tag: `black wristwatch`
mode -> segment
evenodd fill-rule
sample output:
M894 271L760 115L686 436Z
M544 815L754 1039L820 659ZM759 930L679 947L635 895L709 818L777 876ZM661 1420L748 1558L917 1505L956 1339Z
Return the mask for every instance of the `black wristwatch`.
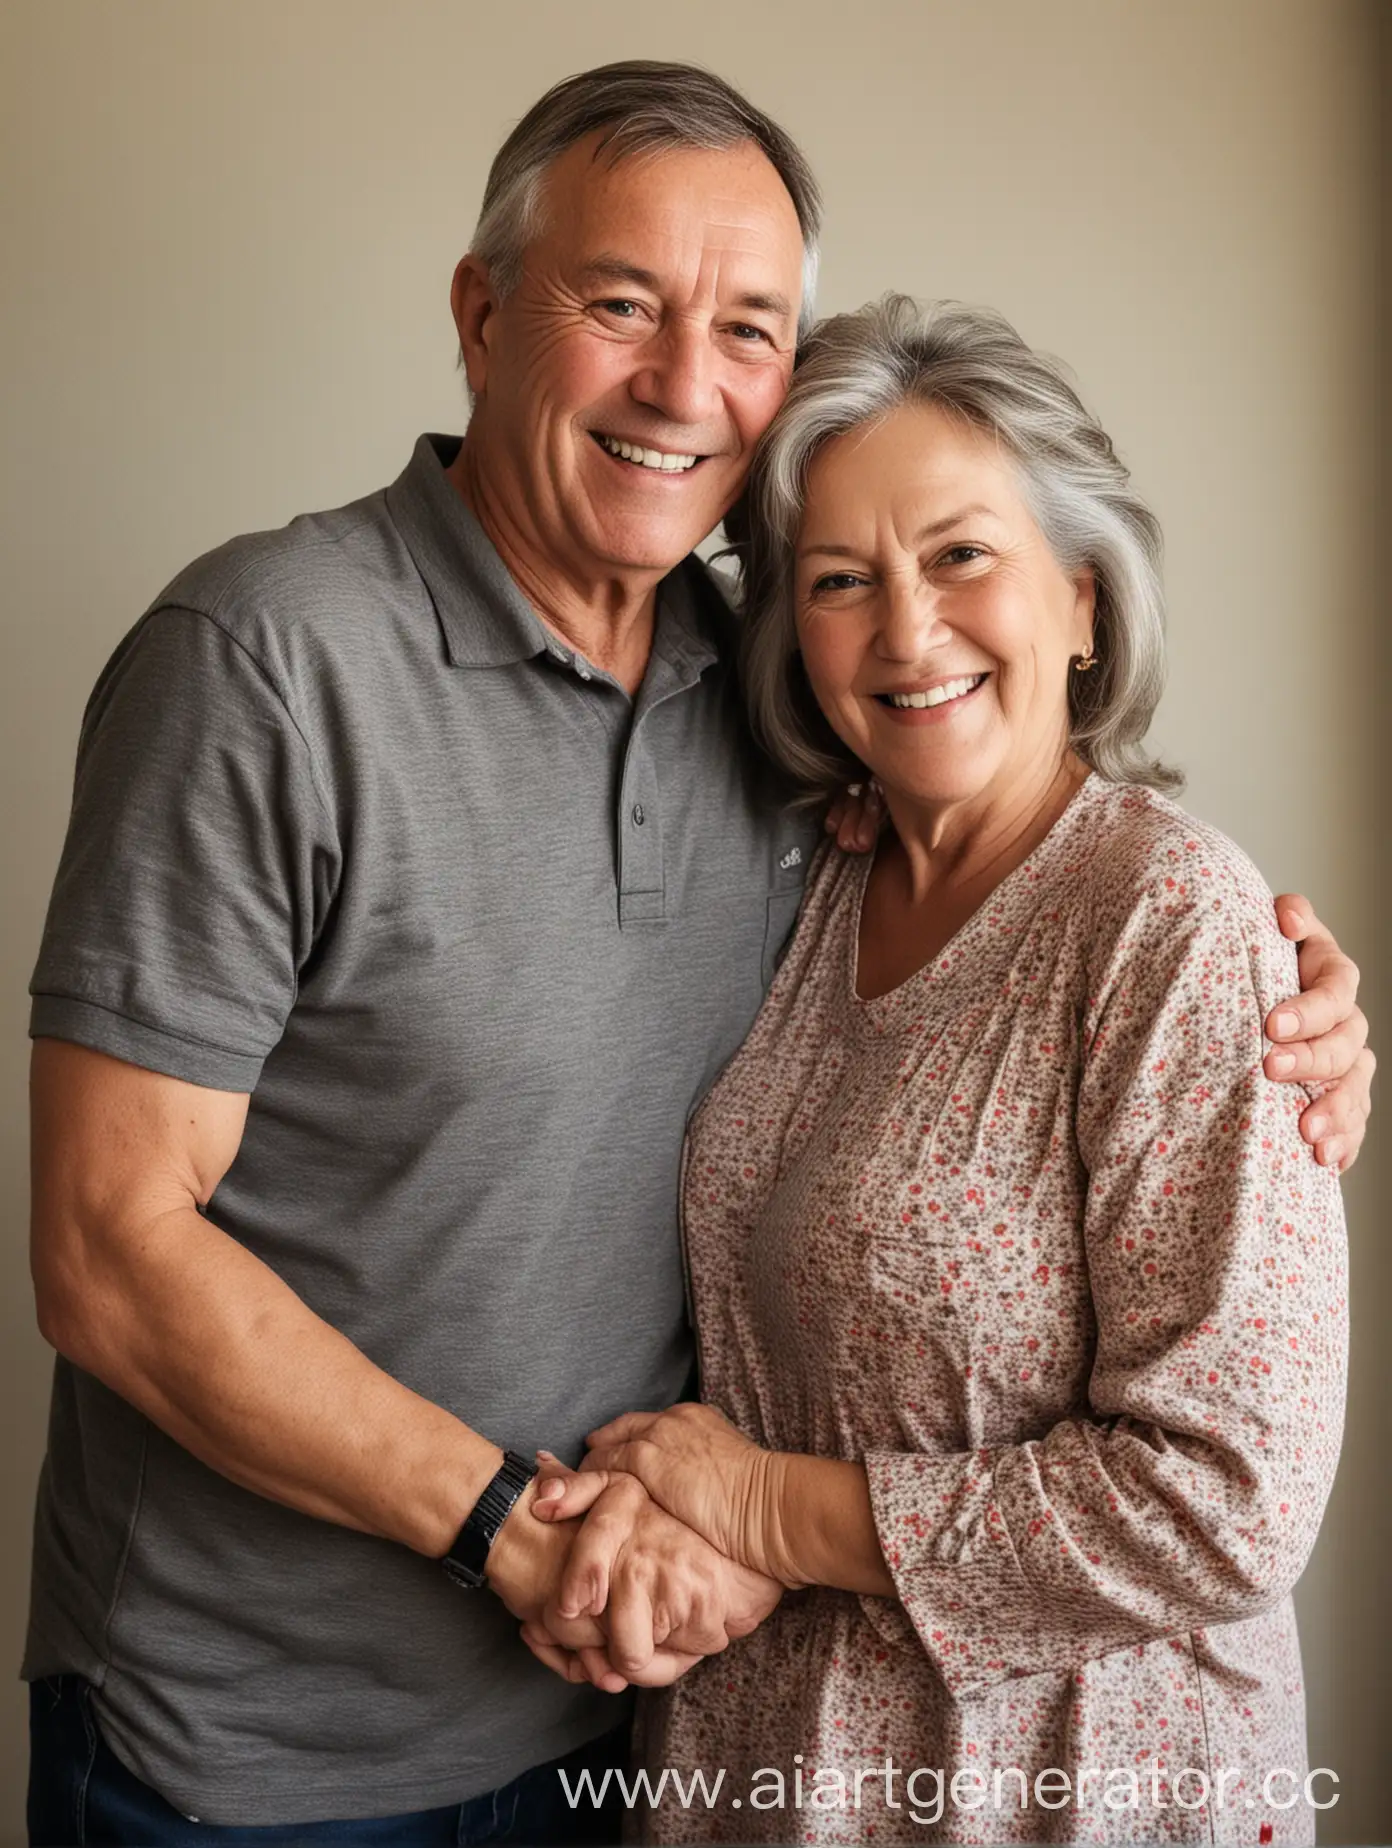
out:
M482 1493L455 1540L440 1562L445 1572L456 1585L470 1589L480 1588L486 1584L485 1568L489 1552L503 1523L518 1498L537 1472L537 1464L510 1450L504 1452L504 1462Z

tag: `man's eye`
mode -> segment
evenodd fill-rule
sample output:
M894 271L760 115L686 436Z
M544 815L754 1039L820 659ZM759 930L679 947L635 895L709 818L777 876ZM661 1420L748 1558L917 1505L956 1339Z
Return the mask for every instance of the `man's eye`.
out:
M600 306L622 318L633 318L639 313L638 305L630 300L621 298L601 302Z
M765 329L749 324L732 324L730 331L745 341L771 343L771 337Z

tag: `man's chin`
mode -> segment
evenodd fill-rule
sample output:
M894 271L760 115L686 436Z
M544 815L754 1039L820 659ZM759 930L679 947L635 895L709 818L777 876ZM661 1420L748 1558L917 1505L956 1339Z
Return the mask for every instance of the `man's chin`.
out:
M722 516L718 513L710 517L702 516L700 522L635 522L606 533L597 549L610 566L621 571L665 573L675 568L717 527Z

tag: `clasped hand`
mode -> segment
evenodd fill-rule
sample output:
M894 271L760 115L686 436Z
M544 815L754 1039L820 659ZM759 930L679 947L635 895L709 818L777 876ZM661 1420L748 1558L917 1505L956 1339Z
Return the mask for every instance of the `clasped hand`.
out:
M535 1655L563 1677L616 1692L627 1684L662 1686L763 1622L792 1580L781 1575L775 1508L777 1456L748 1441L712 1407L686 1404L663 1413L629 1413L592 1433L580 1471L571 1470L548 1452L540 1452L541 1474L525 1515L550 1527L578 1525L542 1609L524 1620L522 1636Z

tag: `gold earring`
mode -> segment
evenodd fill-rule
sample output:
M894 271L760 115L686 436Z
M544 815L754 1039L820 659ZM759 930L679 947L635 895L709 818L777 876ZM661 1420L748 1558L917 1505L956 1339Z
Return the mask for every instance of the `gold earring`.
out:
M1092 649L1092 643L1088 642L1087 651L1074 662L1075 669L1080 672L1089 672L1096 666L1097 661Z

